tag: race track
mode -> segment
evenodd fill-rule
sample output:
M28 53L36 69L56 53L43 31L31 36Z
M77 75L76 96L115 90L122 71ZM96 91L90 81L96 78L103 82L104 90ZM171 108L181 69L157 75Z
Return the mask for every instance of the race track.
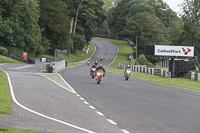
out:
M200 119L199 111L200 109L200 93L195 91L159 84L141 80L140 79L132 78L128 81L125 81L123 76L109 72L107 72L105 77L99 86L96 81L89 76L89 68L86 63L75 67L68 68L60 72L60 73L69 84L83 97L100 111L103 112L106 117L116 122L118 126L132 133L200 133L200 125L199 127ZM114 44L105 41L94 39L92 42L96 45L97 48L96 52L91 59L91 63L94 63L94 60L99 59L102 54L105 58L102 63L105 66L111 63L115 57L118 50Z

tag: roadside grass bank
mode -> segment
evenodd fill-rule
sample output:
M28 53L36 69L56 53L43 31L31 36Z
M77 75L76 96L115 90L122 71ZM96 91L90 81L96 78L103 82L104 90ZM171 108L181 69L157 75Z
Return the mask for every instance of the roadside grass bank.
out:
M10 114L11 112L11 102L12 102L11 100L10 91L8 83L6 74L2 71L0 69L0 114Z
M61 86L62 87L69 91L74 92L74 90L67 84L66 83L59 75L58 73L38 73L38 74L47 78L53 81L54 82L55 82Z
M41 55L33 58L37 61L40 61L40 57L46 58L50 58L54 59L54 56L50 55L43 54Z
M78 50L77 50L75 54L73 54L69 53L66 58L67 62L70 64L76 64L76 62L84 61L85 60L89 58L94 52L95 48L94 43L93 45L90 41L89 43L89 51L87 55L84 53L82 52L84 51Z
M12 129L4 128L0 128L0 133L42 133L44 132L40 132L28 130Z
M12 63L25 64L24 62L18 61L5 56L0 55L0 63Z
M132 72L131 77L133 77L144 80L154 82L168 85L178 87L190 89L200 91L200 82L190 80L187 76L182 78L164 78L159 76L151 75L143 73L137 72ZM124 41L115 40L111 39L108 39L96 37L94 38L104 40L112 42L118 46L119 47L119 51L118 56L114 62L114 63L109 66L108 66L105 68L109 71L123 75L124 73L123 69L119 68L119 63L125 64L129 64L128 57L128 56L132 51L132 49L130 45L128 45L128 43Z

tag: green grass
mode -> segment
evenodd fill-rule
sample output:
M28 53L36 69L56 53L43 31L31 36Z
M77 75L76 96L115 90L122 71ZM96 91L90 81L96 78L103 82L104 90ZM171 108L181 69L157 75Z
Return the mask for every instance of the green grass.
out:
M18 61L5 56L0 55L0 63L23 63L25 62Z
M41 75L50 79L54 81L58 84L62 86L68 90L71 91L73 91L63 80L57 73L38 73Z
M0 71L0 114L10 114L11 110L11 103L10 90L8 84L7 78L5 74L3 73L5 72Z
M44 132L39 132L28 130L15 129L1 128L0 129L0 133L42 133Z
M93 54L95 47L90 41L89 45L90 51L89 49L88 55L87 55L81 51L79 50L77 50L75 54L71 54L71 53L67 55L66 59L68 63L70 63L79 62L84 60L88 58Z
M132 72L132 74L131 76L136 78L148 81L164 84L168 85L173 86L184 88L193 89L191 90L196 90L200 91L200 82L190 80L189 78L188 80L188 76L185 76L185 78L165 78L158 76L151 75L139 72ZM115 61L114 63L107 67L106 68L107 70L123 75L123 69L119 68L119 63L127 64L129 63L127 57L128 59L128 54L132 52L132 48L129 46L127 42L123 41L115 40L111 39L107 39L96 37L96 39L99 39L109 41L114 43L119 47L119 51L118 56Z
M46 58L50 58L54 59L54 56L50 55L43 54L41 55L33 58L37 61L40 61L40 57Z
M68 63L67 66L68 67L76 66L77 64L72 63Z

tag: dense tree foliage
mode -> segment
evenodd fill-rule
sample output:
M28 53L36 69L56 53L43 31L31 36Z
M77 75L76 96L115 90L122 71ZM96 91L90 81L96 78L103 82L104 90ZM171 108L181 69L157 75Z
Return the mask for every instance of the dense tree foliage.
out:
M137 35L138 49L138 54L145 54L145 45L191 45L195 46L195 55L200 56L200 0L184 0L182 7L182 16L178 17L176 13L172 11L166 3L162 0L0 0L0 45L6 46L13 46L35 54L38 54L46 52L52 52L56 49L66 49L70 52L74 52L78 49L82 50L95 34L101 34L128 38L136 42L136 37Z
M76 51L76 49L82 49L87 43L95 35L95 31L97 27L101 26L105 19L103 8L103 0L0 0L0 45L8 46L11 45L32 53L34 54L38 54L46 52L52 52L56 49L66 49L69 51Z
M69 5L68 8L69 12L70 10L70 15L68 15L72 18L71 25L71 31L73 35L73 38L75 42L75 46L74 44L75 49L81 49L85 46L84 45L86 41L88 43L95 34L95 29L96 31L97 27L101 27L105 19L105 14L102 7L103 5L103 4L102 0L62 0Z
M195 47L195 55L198 55L200 59L200 1L198 0L184 0L184 1L183 5L182 3L183 13L182 17L184 21L184 31L181 37L181 44L186 45L191 45Z
M32 53L40 52L41 50L40 44L41 42L41 32L40 28L38 24L38 21L40 13L39 4L37 0L32 1L22 0L3 0L1 1L0 2L0 30L1 28L0 37L0 44L5 46L7 45L11 45L15 46L20 47L27 51L32 51Z
M70 19L68 15L67 5L63 2L60 0L41 0L40 3L41 12L40 21L39 23L42 30L43 40L46 40L46 41L43 42L46 47L49 48L48 46L48 42L46 39L48 39L49 40L51 45L50 50L53 51L55 50L53 49L70 49L70 43L67 42L69 42L70 34L69 36L70 24ZM47 45L45 45L46 43Z
M200 36L200 0L185 0L182 5L183 11L182 17L178 17L176 13L172 11L166 3L162 0L121 0L116 7L114 7L109 11L108 18L108 22L111 32L111 36L119 36L124 38L128 38L136 42L136 37L137 35L138 49L138 54L145 54L145 46L148 45L191 45L195 46L196 55L200 55L200 42L199 44Z

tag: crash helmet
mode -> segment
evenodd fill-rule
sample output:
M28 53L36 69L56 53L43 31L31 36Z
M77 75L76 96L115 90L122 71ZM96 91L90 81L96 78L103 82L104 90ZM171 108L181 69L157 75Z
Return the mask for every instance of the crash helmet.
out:
M127 68L130 68L132 66L128 65L127 64Z

